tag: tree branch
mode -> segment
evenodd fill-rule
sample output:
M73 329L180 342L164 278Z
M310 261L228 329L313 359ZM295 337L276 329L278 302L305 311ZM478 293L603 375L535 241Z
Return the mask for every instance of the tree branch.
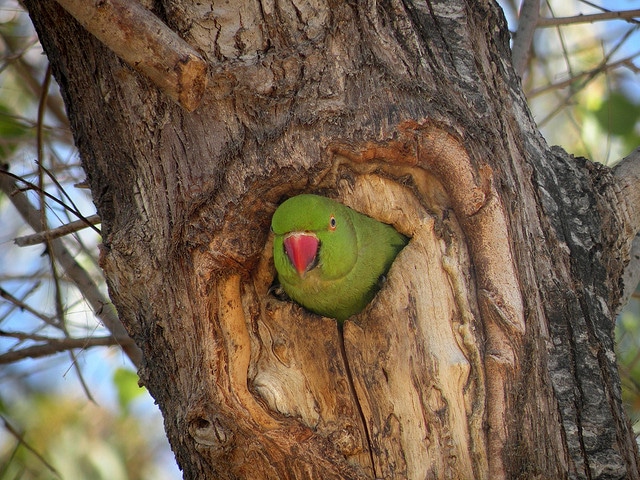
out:
M111 346L118 345L124 348L126 344L133 345L133 340L128 337L117 338L110 335L109 336L81 338L63 338L57 339L53 338L49 338L46 343L23 348L15 351L10 351L0 355L0 364L6 364L27 358L37 358L76 349L86 349L97 346ZM0 331L0 336L12 336L10 335Z
M576 16L552 18L541 18L538 20L537 27L544 28L569 25L569 24L590 23L606 20L623 20L635 22L635 17L640 17L640 9L634 9L636 10L616 11L605 12L594 14L581 14Z
M188 111L193 111L200 102L207 84L207 65L204 59L187 43L158 18L136 1L128 0L103 0L99 1L75 0L55 0L85 28L130 66L149 78L155 85Z
M527 93L527 98L531 99L535 97L546 93L552 90L559 90L567 87L587 76L586 82L598 74L609 71L621 66L633 67L633 59L637 57L637 54L633 54L615 62L602 62L592 69L577 73L569 78L555 83L551 83L533 90Z
M53 318L51 318L39 312L22 300L19 299L0 287L0 297L5 299L15 306L33 315L37 318L50 325L58 328L58 326Z
M41 187L28 181L23 178L8 171L9 170L0 169L0 176L8 176L25 184L30 189L34 190L42 198L46 197L55 202L78 217L86 226L92 228L96 233L101 234L100 230L95 227L93 223L89 222L76 208L67 204L49 193ZM14 185L15 189L9 193L5 192L9 195L14 195L23 190ZM33 225L30 226L36 231L40 231L42 228L42 224L38 229ZM41 165L40 165L38 170L43 171ZM36 211L40 215L40 211Z
M512 57L513 68L521 78L526 68L534 33L539 19L540 4L540 0L524 0L521 5L518 22L518 28L513 38Z
M94 225L100 223L100 217L97 215L92 215L83 220L77 220L61 226L34 234L16 238L14 241L17 245L22 247L26 246L30 246L45 242L52 239L61 237L88 227L87 222L89 222Z
M614 167L613 172L619 181L620 189L620 200L624 203L623 208L625 208L632 228L636 234L640 231L640 147L634 150L631 154L624 158Z
M78 288L97 316L114 337L119 338L127 337L128 335L118 316L112 303L102 295L98 287L87 272L77 263L60 238L50 240L51 253L62 266L65 272ZM36 231L40 229L41 222L38 210L34 208L25 195L21 192L9 176L0 173L0 190L4 192L28 224ZM127 344L122 344L123 349L136 367L140 367L142 362L142 351L132 342Z

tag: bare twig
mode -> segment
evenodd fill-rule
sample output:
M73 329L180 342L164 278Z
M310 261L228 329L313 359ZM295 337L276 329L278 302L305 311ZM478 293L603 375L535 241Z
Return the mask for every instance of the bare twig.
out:
M568 17L545 18L541 18L538 20L537 27L544 28L570 25L571 24L590 23L607 20L623 20L635 22L635 18L640 16L640 9L634 9L636 10L616 11L612 11L593 14L584 14Z
M84 220L78 220L52 229L25 236L16 238L14 241L17 245L22 247L26 246L30 246L45 242L52 239L61 237L78 231L88 227L87 222L89 222L95 225L100 223L100 217L96 214L85 218Z
M539 16L540 6L540 0L524 0L521 5L518 22L518 28L513 37L512 58L513 67L518 75L522 77L527 65L532 42Z
M581 72L573 75L568 79L546 85L528 92L527 96L530 100L535 97L546 93L552 90L559 90L568 87L585 77L591 77L622 66L628 66L632 60L640 54L640 51L615 62L603 64L602 63L593 69Z
M19 299L0 287L0 296L8 301L15 306L33 315L37 318L52 326L57 327L55 320L39 312L31 307L26 303L22 300Z
M121 346L134 343L129 337L117 338L110 335L108 336L81 338L51 338L47 339L46 343L31 346L0 354L0 364L6 364L29 358L38 358L62 352L71 351L75 349L81 349L85 350L92 347L103 346ZM0 331L0 336L4 333Z
M39 461L58 478L62 478L59 473L38 451L28 443L25 440L23 435L14 428L4 416L0 414L0 418L4 424L4 428L15 437L17 441L38 458Z
M556 27L556 32L560 43L562 55L565 61L566 66L570 76L573 76L573 67L571 61L571 56L569 52L565 38L565 34L562 29ZM546 0L547 7L551 13L554 19L556 17L553 11L550 0Z
M28 340L40 342L46 342L50 340L59 340L59 338L45 335L41 335L36 333L27 333L19 331L10 331L0 330L0 337L12 338L21 341L28 341Z
M3 465L0 466L0 478L6 478L6 473L9 469L9 466L16 456L21 447L21 443L17 442L9 455L5 454L3 460L4 460Z
M35 96L40 96L42 85L38 75L40 74L37 68L25 60L25 53L38 43L37 37L25 45L17 45L16 38L23 38L8 34L4 31L0 31L0 37L7 48L9 53L3 56L4 64L0 68L0 72L10 64L14 72L20 77L21 83L29 92ZM60 125L68 127L68 121L60 96L47 96L47 103L48 111L53 113ZM67 143L71 143L69 128L64 136Z
M11 41L12 35L6 35L4 31L0 31L0 38L2 39L7 51L2 56L2 63L0 66L0 73L1 73L10 66L12 66L28 51L35 45L38 43L37 37L33 39L25 45L20 47L20 51L14 51L13 42Z
M51 176L44 166L44 153L45 149L43 132L44 122L49 87L52 77L51 65L48 63L38 106L36 135L38 162L38 191L40 203L40 207L41 231L48 231L48 222L46 214L45 179L45 173ZM51 271L51 278L53 279L56 314L59 321L59 328L67 338L71 338L67 328L65 310L63 306L62 293L59 274L50 239L47 239L46 242ZM76 372L79 381L87 397L90 401L95 402L77 362L75 354L72 350L67 350L72 362L72 366ZM45 346L39 346L35 347L27 347L20 352L22 352L44 347ZM9 355L17 352L10 352L5 355ZM55 183L59 185L56 179ZM3 354L0 359L5 356Z
M29 189L33 190L57 203L75 215L89 227L93 229L96 233L101 234L100 230L95 227L95 225L88 221L80 212L66 204L59 199L45 191L45 190L21 177L10 172L9 171L0 169L0 177L7 176L17 180L25 184ZM8 195L15 195L23 190L14 185L16 187L10 193L4 192ZM37 231L41 231L43 228L35 228L32 224L32 228Z
M21 57L15 64L15 70L21 79L25 81L27 87L31 90L34 95L39 95L41 86L35 76L37 75L37 70ZM47 110L52 113L61 126L65 127L63 136L68 143L72 143L68 121L63 105L59 96L47 96Z
M76 206L71 197L57 179L56 175L51 172L44 164L44 158L39 158L37 162L38 168L39 173L45 173L49 178L58 188L63 197L66 198L69 203L75 211L79 211L78 207Z
M93 310L96 315L115 338L122 338L127 337L127 333L119 319L113 306L109 300L103 296L98 287L87 272L76 262L73 256L67 249L62 240L58 238L50 241L52 252L65 271L67 275L75 284ZM0 190L6 193L8 197L29 225L35 230L39 230L40 221L39 214L24 194L19 191L15 183L7 175L0 175ZM123 349L136 367L141 367L142 354L139 348L133 342L121 345Z
M105 0L98 2L88 2L84 0L56 0L60 5L91 33L129 65L146 76L158 87L187 110L192 111L198 106L206 88L207 80L207 64L197 51L181 38L158 18L136 1L128 0Z
M574 97L576 93L582 89L595 78L601 72L608 70L609 61L618 50L622 47L635 31L636 30L630 28L615 46L609 51L596 68L589 72L585 79L577 88L573 89L555 109L539 122L539 126L543 125L556 115Z

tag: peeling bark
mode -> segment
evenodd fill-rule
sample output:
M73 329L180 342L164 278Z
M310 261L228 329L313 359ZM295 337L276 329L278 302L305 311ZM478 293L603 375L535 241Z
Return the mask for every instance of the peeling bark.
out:
M207 59L210 77L201 105L193 114L181 110L86 32L51 1L26 1L63 91L77 143L102 222L104 237L102 264L118 314L145 356L140 376L163 412L167 433L185 478L639 478L634 436L623 411L613 349L613 312L622 294L620 280L635 231L634 206L619 206L621 182L607 169L547 147L534 126L511 65L506 26L495 5L484 2L262 2L226 6L162 1L162 19ZM397 228L412 239L394 262L383 288L369 306L339 329L334 320L318 317L268 294L274 275L269 219L281 200L304 191L326 195Z

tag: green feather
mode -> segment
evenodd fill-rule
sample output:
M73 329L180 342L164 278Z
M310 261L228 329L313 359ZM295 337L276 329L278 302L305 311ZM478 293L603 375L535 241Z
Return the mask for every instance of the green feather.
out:
M372 300L379 288L379 279L386 274L396 256L407 243L408 239L396 231L393 227L361 214L342 204L322 196L304 194L286 200L276 211L272 219L272 230L274 234L274 262L279 281L289 297L310 311L342 321L359 312ZM315 262L303 273L299 274L285 250L285 238L293 232L314 234L319 242Z

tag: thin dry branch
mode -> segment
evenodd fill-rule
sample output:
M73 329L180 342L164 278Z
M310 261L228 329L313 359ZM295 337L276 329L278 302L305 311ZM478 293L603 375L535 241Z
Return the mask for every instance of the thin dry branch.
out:
M54 467L32 446L24 440L24 435L19 432L11 424L4 416L0 414L0 419L1 419L5 429L22 445L28 450L54 475L58 478L62 478L58 471Z
M110 335L108 336L81 338L62 338L58 339L52 338L48 339L46 343L30 346L0 354L0 364L6 364L11 363L28 358L38 358L51 355L58 353L81 349L85 350L92 347L101 346L123 346L134 342L128 337L123 337L117 338ZM3 334L6 332L0 332L0 336L12 336Z
M0 177L7 176L19 181L25 184L27 188L35 191L42 197L46 197L55 202L78 217L86 226L92 228L96 233L101 234L100 230L76 209L50 194L45 190L39 186L32 183L17 175L5 170L0 169ZM15 186L15 190L10 193L6 193L9 195L14 195L23 190ZM33 229L40 232L41 228L36 228L32 225L31 225Z
M616 11L612 11L593 14L584 14L568 17L546 18L539 18L537 25L538 28L544 28L571 25L571 24L590 23L608 20L624 20L634 22L636 17L640 17L640 9L634 9L636 10Z
M95 225L101 222L99 215L92 215L82 220L74 221L56 228L21 237L15 238L14 242L20 247L35 245L41 243L43 243L55 238L59 238L78 231L88 227L87 222Z
M41 230L45 231L49 229L46 211L45 183L45 173L50 173L44 167L44 153L45 149L43 129L49 87L52 79L52 71L50 63L47 67L38 106L36 130L36 135L38 162L38 195L40 203L40 208ZM50 263L51 273L51 278L53 279L56 314L59 321L59 329L64 333L67 338L71 338L66 325L65 314L62 297L62 291L60 283L60 275L58 275L58 266L53 255L49 254L48 257ZM76 372L79 381L88 399L95 403L78 363L73 350L68 350L72 365ZM53 249L50 240L46 240L47 252L51 253ZM59 185L56 179L55 183Z
M577 92L586 87L586 85L595 79L598 74L605 71L611 67L608 67L610 60L617 51L622 48L622 47L631 36L635 30L633 29L629 29L611 50L607 53L598 66L590 72L582 83L582 84L572 90L557 107L541 120L538 123L540 127L544 125L567 105L571 99L575 96ZM570 66L570 61L566 63Z
M103 0L99 2L88 2L84 0L57 0L57 2L91 33L130 66L146 76L159 88L175 101L189 111L193 111L200 102L207 84L207 64L194 48L187 43L158 18L136 1L128 0Z
M24 58L26 53L37 43L36 37L26 45L20 44L16 41L19 37L11 35L4 31L0 31L0 38L8 52L2 56L3 64L0 68L0 72L10 66L13 72L15 72L21 81L21 85L31 93L34 97L40 97L43 86L41 81L38 77L41 71ZM57 95L47 96L47 110L54 115L60 126L68 127L68 120L63 106L61 97ZM71 142L70 132L67 127L65 139L69 144Z
M3 298L21 310L28 312L49 325L56 327L58 326L54 318L45 315L32 308L32 307L22 300L14 296L2 288L0 286L0 297Z
M620 67L632 67L633 65L632 61L640 54L640 52L635 53L615 62L603 64L601 63L596 67L592 69L577 73L566 79L555 83L551 83L533 90L527 93L527 98L531 99L535 97L546 93L553 90L560 90L568 87L587 76L589 80L594 76L614 69Z
M90 276L75 260L60 238L50 240L51 253L64 269L65 273L75 284L93 310L96 315L115 338L124 338L128 336L111 302L103 296L98 287ZM0 190L4 192L28 224L35 230L39 230L41 221L39 211L32 206L28 199L18 188L10 177L0 172ZM134 343L130 342L122 345L124 351L136 367L140 367L142 362L142 354L140 350Z
M517 74L522 77L526 69L534 34L539 18L540 4L540 0L524 0L520 9L518 24L518 28L513 38L512 57L513 66Z
M59 340L59 337L52 337L47 335L43 335L36 333L28 333L20 331L10 331L0 330L0 337L5 337L14 339L20 341L26 341L30 340L36 342L47 342L50 340Z

